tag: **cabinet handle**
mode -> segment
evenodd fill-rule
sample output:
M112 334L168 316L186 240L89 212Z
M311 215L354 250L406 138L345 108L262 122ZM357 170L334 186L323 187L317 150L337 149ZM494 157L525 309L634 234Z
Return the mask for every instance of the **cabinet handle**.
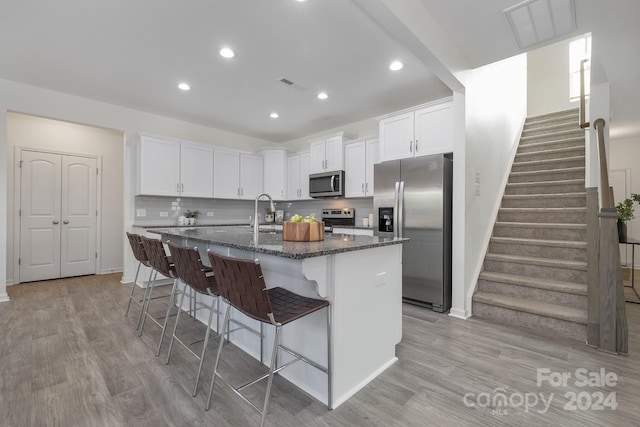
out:
M241 186L240 191L240 195L243 196L244 192L244 190Z
M365 191L365 185L366 184L362 183L361 188L361 192L364 193Z
M181 192L184 192L184 185L182 182L181 187Z
M240 189L238 186L237 191L237 195L239 198L240 194Z
M418 145L418 141L416 138L415 145L415 150L416 152L419 151Z
M55 220L53 222L54 226L55 225L59 224L59 221Z
M180 193L180 183L177 183L176 186L176 192L179 193Z
M367 193L369 192L368 187L368 181L365 185L365 192Z
M413 153L413 141L410 141L410 152Z
M63 223L64 224L69 224L69 221L68 220L64 220Z

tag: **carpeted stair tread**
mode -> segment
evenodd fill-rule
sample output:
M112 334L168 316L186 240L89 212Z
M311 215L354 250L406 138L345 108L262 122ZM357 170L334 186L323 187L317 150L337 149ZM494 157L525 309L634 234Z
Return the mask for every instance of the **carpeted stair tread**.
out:
M527 117L526 121L529 122L543 121L548 120L557 119L561 117L565 117L574 119L576 123L578 120L579 108L573 108L571 109L563 110L552 112L535 115L529 116Z
M586 230L586 224L566 223L539 223L517 222L507 222L500 221L496 222L496 226L517 227L543 228L573 229L580 230Z
M587 263L581 261L563 260L533 257L514 255L486 253L485 260L491 261L504 262L514 264L522 264L546 267L560 268L565 269L572 270L587 271Z
M582 155L577 156L573 156L556 159L540 160L534 160L514 161L514 165L521 166L530 166L542 164L548 166L553 166L554 163L560 163L572 161L579 161L584 162L586 156Z
M519 275L515 275L504 273L484 271L479 274L479 280L512 284L518 286L522 286L572 294L586 296L587 294L587 285L578 283L536 278Z
M511 182L507 184L507 186L516 187L522 187L541 186L550 185L548 186L557 185L563 185L580 184L586 181L583 179L571 179L567 180L539 181L527 182Z
M528 245L537 246L557 247L572 248L586 248L587 244L586 242L576 241L554 240L532 239L521 238L507 237L492 237L491 240L492 242L508 244Z
M560 155L562 154L580 151L581 152L585 150L584 144L573 146L568 147L558 148L544 150L519 153L516 154L516 159L525 159L529 157L533 157L541 154L548 155L554 154Z
M547 175L551 173L570 172L585 172L585 167L572 167L570 168L563 168L547 170L524 171L516 172L511 172L510 176L535 176L539 175L543 176Z
M504 195L503 197L504 199L513 200L550 199L556 199L579 198L586 198L586 192L574 192L572 193L561 193L539 194L524 194Z
M550 138L567 138L576 137L580 136L580 134L584 135L584 131L577 126L576 129L554 132L545 133L541 134L526 136L521 136L520 142L525 144L532 141L540 140Z
M581 213L586 212L586 207L564 207L566 208L558 207L507 207L505 208L500 208L501 211L508 212L521 212L525 213L530 212L546 212L555 213L559 212L574 213Z
M473 298L475 302L493 306L501 307L517 311L521 311L545 317L550 317L571 322L583 324L587 325L587 312L584 310L521 298L506 296L494 293L486 292L476 292Z

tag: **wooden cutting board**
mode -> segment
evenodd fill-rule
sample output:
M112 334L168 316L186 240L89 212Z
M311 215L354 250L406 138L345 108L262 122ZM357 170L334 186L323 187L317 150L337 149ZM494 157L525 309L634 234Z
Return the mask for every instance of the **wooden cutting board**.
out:
M303 222L295 222L287 221L283 223L283 240L288 241L317 241L324 240L324 222L307 223Z

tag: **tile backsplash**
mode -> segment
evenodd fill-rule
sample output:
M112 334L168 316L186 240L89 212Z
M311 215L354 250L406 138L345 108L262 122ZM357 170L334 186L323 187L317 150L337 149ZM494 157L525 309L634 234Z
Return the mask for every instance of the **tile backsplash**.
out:
M135 211L134 225L176 225L178 216L188 210L196 210L200 213L196 224L203 225L236 224L248 224L254 210L254 200L214 199L192 198L183 197L179 198L156 196L135 196ZM320 219L322 208L342 208L347 207L355 209L356 215L356 225L362 225L362 218L373 212L373 198L341 198L339 199L319 199L296 201L282 201L276 202L276 209L281 209L285 211L285 219L289 219L291 215L296 214L304 216L313 215ZM260 200L258 214L264 215L268 202Z

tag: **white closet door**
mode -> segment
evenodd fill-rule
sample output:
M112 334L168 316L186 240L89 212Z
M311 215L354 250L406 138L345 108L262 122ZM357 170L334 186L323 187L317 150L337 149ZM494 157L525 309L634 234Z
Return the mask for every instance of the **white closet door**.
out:
M62 187L61 191L62 201L61 248L60 252L61 262L61 277L95 274L96 270L96 246L97 206L96 195L97 163L96 159L64 155L62 159Z
M21 237L20 242L20 282L26 282L60 277L60 258L61 184L61 156L53 154L23 151L21 171L20 204Z

